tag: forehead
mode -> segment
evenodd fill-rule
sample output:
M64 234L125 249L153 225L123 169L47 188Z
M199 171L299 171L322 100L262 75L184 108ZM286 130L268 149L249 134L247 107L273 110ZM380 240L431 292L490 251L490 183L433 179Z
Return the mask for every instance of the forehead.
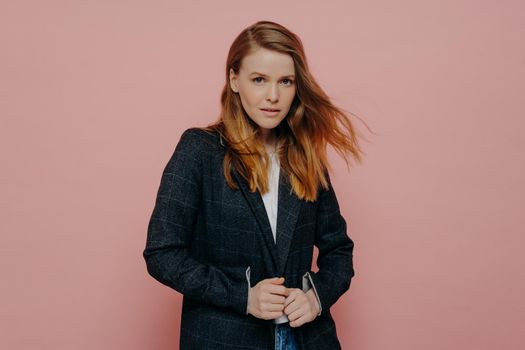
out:
M243 58L240 70L245 74L250 74L254 72L258 72L272 76L283 76L295 74L293 58L290 55L267 49L260 48L255 51L247 55Z

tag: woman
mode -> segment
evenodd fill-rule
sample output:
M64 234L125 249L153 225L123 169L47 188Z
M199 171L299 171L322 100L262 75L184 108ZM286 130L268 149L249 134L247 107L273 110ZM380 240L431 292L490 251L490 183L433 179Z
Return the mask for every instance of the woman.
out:
M185 130L164 170L150 222L144 256L149 274L162 283L183 294L180 341L180 349L341 349L330 308L349 287L354 273L352 260L353 244L346 231L346 222L340 213L337 199L330 181L326 149L328 143L346 157L349 152L356 160L361 161L361 153L352 124L344 114L330 102L309 71L301 41L296 35L277 23L261 20L242 31L232 44L227 58L226 81L221 97L222 111L219 120L205 128L192 128ZM317 272L310 271L314 245L318 247Z

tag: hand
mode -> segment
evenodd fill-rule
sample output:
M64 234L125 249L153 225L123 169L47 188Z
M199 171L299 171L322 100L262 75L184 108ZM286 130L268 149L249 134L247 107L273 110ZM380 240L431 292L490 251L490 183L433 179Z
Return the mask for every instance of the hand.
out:
M275 319L283 315L283 312L285 299L288 294L288 289L283 285L284 281L284 277L276 277L274 278L266 279L262 280L249 290L248 297L248 305L247 309L248 313L258 318L266 320Z
M292 327L298 327L306 323L314 320L319 312L320 308L313 289L309 289L305 294L301 289L293 288L287 288L288 292L288 295L285 300L284 305L285 306L284 311L290 321L289 324Z

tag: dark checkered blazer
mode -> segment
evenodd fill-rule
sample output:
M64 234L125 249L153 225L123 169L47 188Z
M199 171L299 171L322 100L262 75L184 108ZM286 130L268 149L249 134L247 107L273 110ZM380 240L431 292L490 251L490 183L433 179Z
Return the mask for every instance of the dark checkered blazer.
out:
M226 145L219 133L209 133L196 127L184 131L172 155L164 169L147 232L147 240L143 256L146 262L148 273L160 282L183 294L180 341L180 350L214 349L274 349L274 324L272 320L263 320L247 314L248 289L264 279L285 276L285 287L306 289L313 287L321 307L320 313L313 321L292 329L301 349L333 350L341 348L330 308L349 287L354 273L352 260L353 244L346 231L347 225L340 213L338 202L331 184L327 190L321 187L317 202L302 201L293 193L285 172L281 167L278 192L278 214L275 244L266 210L260 192L250 192L246 181L232 168L232 174L241 190L232 190L227 186L223 172L223 161ZM318 272L311 271L314 244L320 249L317 261Z

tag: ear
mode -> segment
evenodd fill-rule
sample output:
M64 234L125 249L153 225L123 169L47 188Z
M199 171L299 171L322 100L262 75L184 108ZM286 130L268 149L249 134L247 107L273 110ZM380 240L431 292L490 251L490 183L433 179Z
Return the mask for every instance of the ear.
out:
M233 70L234 69L230 68L229 75L230 88L231 88L234 93L238 93L237 76Z

